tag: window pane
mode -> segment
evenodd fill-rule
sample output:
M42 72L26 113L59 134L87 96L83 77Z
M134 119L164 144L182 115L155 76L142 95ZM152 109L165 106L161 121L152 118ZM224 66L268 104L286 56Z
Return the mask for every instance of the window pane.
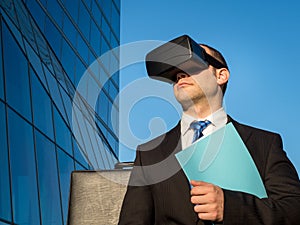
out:
M100 92L96 105L97 103L96 110L97 108L97 113L99 114L103 121L104 120L106 123L108 120L108 99L104 92L102 91Z
M100 169L111 169L115 167L109 163L112 161L108 158L110 157L109 149L105 143L104 144L104 149L101 149L103 152L104 153L102 157L102 160L99 166Z
M2 56L2 37L1 33L2 31L1 26L2 22L0 17L0 98L3 99L4 99L4 91L3 76L4 76L3 73Z
M72 82L74 83L75 79L74 75L75 69L75 54L67 42L63 39L62 50L62 55L61 62L67 74Z
M64 118L69 126L71 124L72 116L72 100L70 96L72 96L72 93L69 93L69 96L66 92L60 85L59 87L60 91L64 105L66 114L66 118Z
M73 85L77 86L82 76L85 72L86 71L86 67L84 65L79 59L78 57L76 60L76 69L75 80L75 84Z
M29 61L32 66L32 67L36 73L39 77L39 78L42 82L42 83L47 89L48 90L47 82L46 82L44 73L41 62L40 58L38 56L33 50L29 44L28 44L26 40L25 43L27 54Z
M64 5L69 13L71 14L71 16L76 23L78 22L78 2L79 4L78 0L74 0L70 1L71 0L65 0L64 3Z
M76 48L78 52L85 62L86 63L88 62L88 58L89 50L86 44L80 35L78 35L77 42L77 48Z
M120 77L119 72L115 72L117 73L113 74L112 78L117 85L119 85L120 81Z
M5 54L4 61L4 70L6 79L6 83L7 99L8 103L20 113L28 119L31 120L30 99L29 85L28 72L28 66L27 61L22 53L11 35L5 25L4 27L3 32L3 40L4 56Z
M111 169L115 167L115 165L118 161L113 155L107 145L104 145L105 151L107 151L109 155L108 159L111 167L110 166Z
M37 2L38 1L30 1L32 0L26 2L26 3L30 11L30 12L34 18L41 30L45 29L44 28L44 22L45 14L41 7L40 6Z
M59 4L58 5L57 0L50 0L52 1L47 1L47 9L48 11L51 15L54 20L55 20L59 27L63 26L62 25L62 17L63 13L61 8Z
M17 15L19 24L18 28L19 28L21 33L25 36L27 40L31 41L31 42L34 46L33 41L34 40L32 28L28 19L29 17L29 15L22 3L23 2L18 1L14 2L14 3L16 15ZM20 32L15 29L15 26L10 24L10 25L7 26L12 29L13 27L13 34L17 36L18 43L22 46L22 49L24 49L22 39L20 35L16 33L18 33Z
M12 176L12 190L14 218L14 223L25 225L40 224L39 216L38 199L36 175L36 167L34 151L32 128L31 126L13 112L14 111L8 110L8 134L10 142L9 142L11 170Z
M109 87L108 92L113 101L115 100L118 94L118 91L116 85L112 82L112 78L110 78L109 83L108 81Z
M83 33L85 38L87 39L89 38L90 22L90 16L83 3L80 0L79 5L79 22L78 24L81 31Z
M118 10L120 10L120 0L114 0L114 1L117 6Z
M64 220L64 224L66 224L68 209L68 201L69 193L70 181L71 173L74 169L74 162L72 158L71 158L65 153L61 150L60 149L56 152L58 153L59 171L60 184L61 192L62 205L63 209Z
M113 120L112 115L111 111L112 113L112 108L113 106L111 102L109 100L108 102L108 107L107 111L108 109L107 115L107 119L106 123L111 130L113 129L112 124L112 118Z
M111 15L111 9L112 1L103 0L99 0L99 5L103 8L101 9L105 12L104 13L108 20L109 22Z
M107 39L108 41L110 38L110 28L105 18L103 16L102 18L102 22L101 27L105 36Z
M102 26L101 25L102 16L103 16L97 5L98 4L94 1L92 1L92 5L91 10L92 8L92 13L95 19L98 26Z
M5 220L11 221L11 210L10 195L9 176L8 159L9 161L7 147L6 124L5 109L4 105L0 102L0 163L1 167L0 174L0 207L0 218L7 219Z
M54 112L55 130L56 142L57 144L71 155L73 155L72 150L71 136L70 132L61 116L60 115L55 108Z
M80 164L76 162L75 165L75 170L86 170L86 168L85 168Z
M109 46L105 39L104 39L102 35L101 42L101 54L105 54L106 52L110 50ZM108 68L109 64L108 63L104 63L105 67ZM108 58L107 56L106 58Z
M114 134L117 136L120 136L118 135L119 133L119 112L117 107L115 106L117 105L112 105L111 112L111 116L110 114L111 120L111 122Z
M38 167L38 173L40 193L40 201L42 216L42 225L50 225L54 224L58 225L62 224L61 205L59 193L58 177L56 157L55 150L55 145L51 142L44 136L37 131L36 132L36 147Z
M90 42L93 48L96 53L96 54L100 56L100 44L101 40L100 36L100 32L98 28L92 19L91 25L91 29Z
M118 47L119 45L119 41L118 41L112 31L111 33L111 38L110 42L112 49Z
M44 133L51 139L54 140L53 129L52 111L51 102L49 96L47 95L45 90L42 86L36 75L33 71L32 69L30 70L31 74L32 94L32 98L34 123L37 128L38 128Z
M21 47L24 52L23 38L21 34L22 33L24 33L27 39L32 40L32 31L25 18L28 18L28 14L23 10L23 6L21 6L19 2L15 2L15 9L16 11L11 10L14 12L17 12L10 16L15 17L13 20L13 21L6 18L4 19L7 24L13 35L17 40L17 42ZM19 25L15 26L14 24L17 23L17 25L19 21ZM14 16L17 15L16 17Z
M51 98L53 99L54 103L62 114L63 114L65 118L66 116L63 103L62 100L59 89L58 88L58 83L56 79L54 77L46 67L44 67L46 76L48 82Z
M89 167L88 163L86 159L86 153L81 150L78 145L74 138L73 138L74 154L75 159L85 166L87 168Z
M63 31L68 38L71 43L73 46L74 48L76 45L76 37L77 31L67 15L65 15L64 20ZM67 1L71 2L69 0Z
M114 31L114 33L118 36L116 37L120 37L120 15L116 8L115 9L115 5L113 5L112 9L112 13L111 20L112 28Z
M61 52L60 53L61 45L61 41L62 37L60 33L50 20L47 18L46 17L45 30L45 34L49 42L52 49L54 49L55 54L59 57Z

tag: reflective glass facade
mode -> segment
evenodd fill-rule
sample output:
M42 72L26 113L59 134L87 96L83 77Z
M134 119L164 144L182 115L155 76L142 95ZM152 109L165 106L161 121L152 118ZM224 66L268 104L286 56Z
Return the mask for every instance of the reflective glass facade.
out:
M109 77L110 66L119 64L119 56L116 51L107 62L100 62L97 83L103 85L95 106L91 106L82 98L74 104L73 98L76 92L76 88L87 68L102 54L118 46L120 42L120 0L0 0L0 166L0 224L40 225L61 225L66 224L67 217L70 177L72 170L101 169L112 169L118 161L118 129L113 129L113 123L118 125L118 104L114 102L119 90L119 77L117 72L106 82L101 84L101 79ZM84 124L93 128L93 132L88 134L99 137L101 143L89 143L89 138L80 137L74 134L74 124L78 124L78 118L72 111L72 106L81 111L85 119ZM86 154L87 150L97 155L97 169Z

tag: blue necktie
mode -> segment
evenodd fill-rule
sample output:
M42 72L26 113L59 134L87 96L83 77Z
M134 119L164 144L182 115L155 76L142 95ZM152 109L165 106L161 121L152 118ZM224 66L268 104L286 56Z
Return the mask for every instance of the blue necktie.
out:
M202 131L210 125L212 123L208 120L204 120L206 121L193 121L190 126L190 128L194 130L194 134L192 143L194 142L203 136L203 135ZM212 225L214 224L210 221L203 221L205 225ZM198 220L199 222L199 217Z
M191 123L190 128L194 130L194 134L192 143L194 142L203 136L203 135L202 131L209 125L212 123L208 120L204 120L206 121L195 121Z
M204 120L206 121L194 121L190 124L190 128L194 130L194 134L192 143L194 142L203 136L203 135L202 131L210 125L212 123L208 120ZM203 221L205 225L212 225L214 224L210 221ZM198 220L199 222L199 217Z

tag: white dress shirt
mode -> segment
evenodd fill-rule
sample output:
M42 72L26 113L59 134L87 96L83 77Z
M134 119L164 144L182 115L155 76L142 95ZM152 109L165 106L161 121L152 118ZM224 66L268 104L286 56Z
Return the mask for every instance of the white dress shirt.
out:
M198 121L203 120L201 121L209 120L211 123L208 127L203 130L203 136L208 135L226 125L227 121L227 115L223 107L217 110L217 111L205 118L195 118L185 113L182 114L181 125L181 131L182 149L184 149L188 147L188 146L192 144L192 142L194 134L194 130L190 128L190 124L194 121Z

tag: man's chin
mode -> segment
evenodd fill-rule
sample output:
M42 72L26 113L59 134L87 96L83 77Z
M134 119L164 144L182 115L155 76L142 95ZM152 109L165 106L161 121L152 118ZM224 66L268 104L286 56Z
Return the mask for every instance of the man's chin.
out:
M193 100L189 97L184 97L186 98L180 97L182 98L177 98L177 100L181 105L184 111L189 108L193 106L194 104Z

